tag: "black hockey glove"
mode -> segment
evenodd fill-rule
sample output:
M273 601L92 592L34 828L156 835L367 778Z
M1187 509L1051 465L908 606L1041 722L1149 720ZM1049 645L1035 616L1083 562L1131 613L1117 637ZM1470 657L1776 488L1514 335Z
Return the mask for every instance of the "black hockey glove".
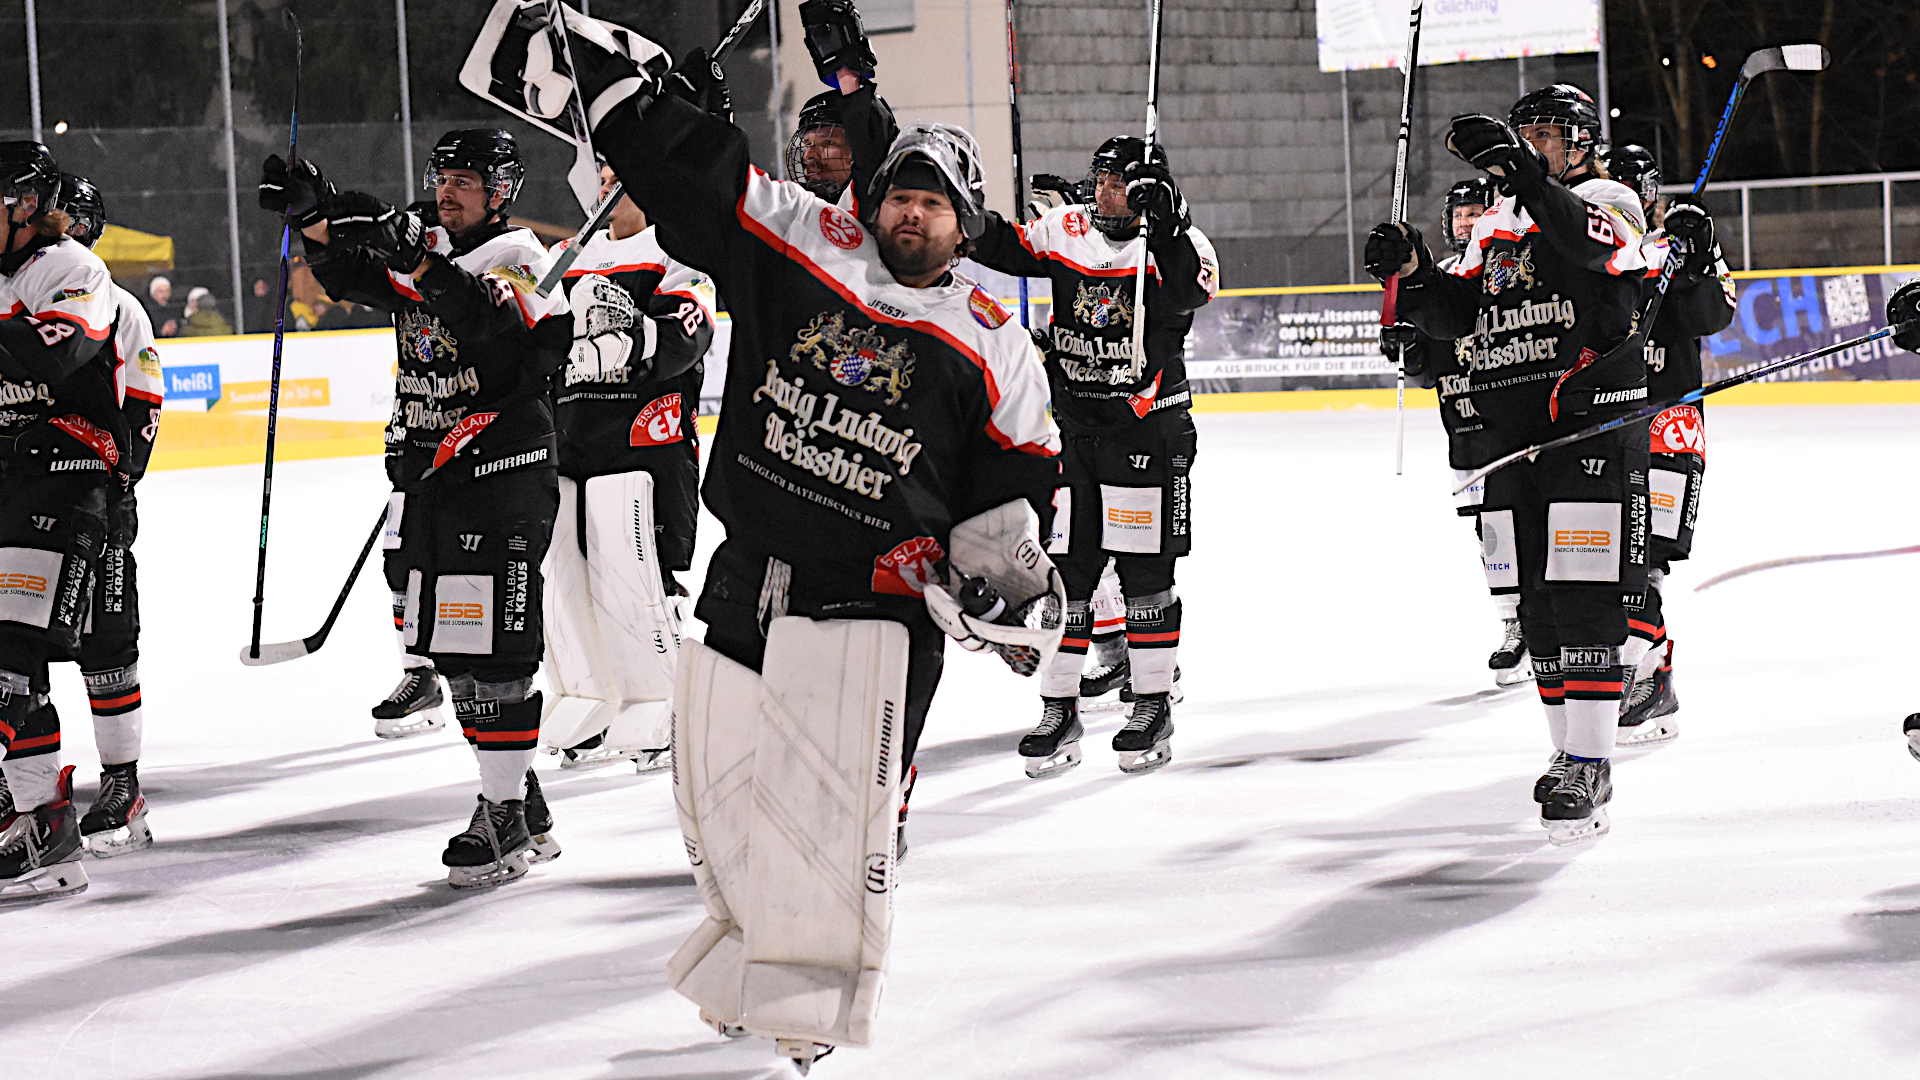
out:
M399 210L373 196L358 192L344 192L337 197L328 224L331 244L364 250L399 274L411 274L427 255L427 226L418 214Z
M1522 139L1503 121L1481 114L1466 114L1452 118L1446 142L1448 150L1459 158L1499 179L1503 191L1510 194L1519 189L1537 182L1547 175L1546 161L1537 149Z
M1405 278L1433 265L1431 255L1424 244L1421 231L1404 222L1397 226L1385 223L1376 226L1368 235L1363 254L1363 265L1369 274L1382 282L1396 273Z
M1155 235L1179 237L1190 227L1190 216L1187 204L1166 166L1152 163L1134 162L1127 165L1125 175L1128 208L1134 212L1146 214Z
M839 89L838 71L844 67L871 81L877 67L877 59L864 30L863 22L852 0L805 0L799 8L805 44L822 82L830 88Z
M1399 322L1391 326L1382 327L1380 333L1380 351L1389 360L1401 364L1405 375L1410 378L1416 378L1424 372L1425 362L1424 350L1421 346L1417 329L1411 323Z
M1668 208L1662 221L1672 246L1672 257L1679 260L1675 274L1696 280L1712 272L1715 248L1715 232L1713 220L1704 207L1696 202L1675 200Z
M296 159L291 169L279 155L271 155L265 160L258 188L258 199L261 209L291 217L295 228L303 230L324 221L336 192L317 167L305 159Z
M1051 347L1051 335L1049 326L1035 325L1028 328L1035 345L1040 351L1044 358Z
M1887 301L1886 312L1888 323L1896 329L1892 339L1897 346L1907 351L1920 353L1920 279L1913 279L1900 286Z
M1026 210L1026 220L1036 220L1049 210L1061 206L1082 202L1078 184L1053 174L1035 174L1029 179L1030 196Z
M734 113L729 88L723 68L703 49L697 48L688 52L670 73L666 82L666 94L685 100L697 108L730 124L734 124Z

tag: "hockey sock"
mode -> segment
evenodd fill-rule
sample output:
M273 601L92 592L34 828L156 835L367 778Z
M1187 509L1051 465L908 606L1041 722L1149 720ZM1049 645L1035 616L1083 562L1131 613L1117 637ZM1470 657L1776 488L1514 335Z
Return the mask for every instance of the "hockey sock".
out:
M1040 693L1044 697L1078 697L1081 671L1090 642L1091 611L1089 602L1084 600L1068 600L1065 628L1060 645L1041 679Z
M101 764L107 766L134 762L140 755L143 731L142 693L136 663L121 667L83 673L92 713L96 744Z
M1127 636L1131 687L1135 694L1165 693L1171 690L1176 665L1183 607L1174 589L1168 590L1146 596L1127 598Z
M1567 713L1567 736L1564 751L1576 757L1600 759L1610 757L1613 749L1627 668L1620 663L1622 649L1613 645L1562 645L1560 658Z
M532 766L536 753L534 749L518 750L498 750L475 745L475 753L479 768L481 794L490 801L496 803L526 798L525 774Z
M475 751L479 766L482 795L496 803L525 797L525 771L531 767L538 740L542 695L533 689L531 676L504 682L483 682L469 674L448 679L453 694L455 715Z
M25 812L54 801L57 795L57 782L61 768L60 755L56 752L25 758L9 758L1 764L16 811Z
M1492 597L1499 618L1504 621L1518 618L1518 610L1520 597L1518 591L1509 593L1495 594Z
M1535 656L1531 659L1537 690L1547 719L1551 741L1556 750L1566 750L1567 726L1566 696L1558 656Z

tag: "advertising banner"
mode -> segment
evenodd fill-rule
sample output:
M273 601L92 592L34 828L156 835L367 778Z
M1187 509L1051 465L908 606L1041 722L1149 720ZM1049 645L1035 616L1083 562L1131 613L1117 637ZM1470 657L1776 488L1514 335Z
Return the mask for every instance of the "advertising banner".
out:
M1419 63L1425 65L1599 51L1600 0L1425 0ZM1320 69L1325 72L1398 67L1406 44L1410 4L1407 0L1316 0L1316 17Z
M1709 382L1747 371L1761 364L1870 333L1885 326L1885 299L1904 282L1920 275L1920 267L1844 271L1814 270L1783 274L1736 274L1738 307L1730 327L1702 342L1703 375ZM1887 338L1804 364L1759 381L1876 380L1920 379L1920 356L1900 350Z

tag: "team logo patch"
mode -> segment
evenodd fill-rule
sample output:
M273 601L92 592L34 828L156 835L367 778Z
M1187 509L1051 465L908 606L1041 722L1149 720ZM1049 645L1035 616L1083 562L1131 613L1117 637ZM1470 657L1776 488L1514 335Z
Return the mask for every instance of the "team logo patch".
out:
M684 437L682 428L683 402L681 393L672 393L651 401L639 412L630 430L630 445L635 447L658 446L682 441Z
M110 466L117 464L119 457L117 446L111 434L77 415L68 415L51 419L48 423L70 435L89 447L101 461Z
M499 415L495 412L473 414L462 419L444 437L436 451L433 466L437 469L462 450L489 424Z
M136 358L136 364L143 373L152 378L159 379L163 377L163 369L158 357L157 350L150 346L141 349Z
M399 332L400 350L409 367L423 368L431 366L437 359L455 357L458 350L457 341L435 316L419 312L409 311L400 315Z
M1657 415L1649 426L1651 452L1668 454L1691 453L1704 457L1704 419L1694 406L1683 405L1670 408Z
M1003 307L981 287L976 286L969 295L969 308L975 320L988 329L996 329L1005 324L1011 317L1009 312Z
M837 383L883 395L887 405L897 404L910 384L915 360L905 343L890 343L873 327L847 328L842 313L816 315L790 351L790 359L796 363L810 362L814 367L828 372Z
M516 293L525 294L535 292L537 285L537 279L529 266L518 264L506 264L489 269L485 275L507 283Z
M819 227L824 238L830 243L843 250L852 250L859 247L864 238L863 233L856 221L849 215L836 207L829 206L822 209L819 216Z
M1133 320L1132 298L1128 293L1132 283L1117 285L1103 282L1090 284L1084 277L1078 284L1072 307L1074 315L1083 325L1096 329L1125 326L1131 327Z
M942 546L932 537L919 536L904 541L885 554L875 557L871 587L873 592L887 595L921 596L928 585L934 581L934 565L945 556Z
M58 303L70 300L83 300L91 298L93 294L90 290L80 289L66 289L56 292L49 303Z
M1486 258L1483 280L1485 292L1489 295L1496 295L1513 288L1531 289L1535 286L1534 265L1531 255L1531 244L1527 243L1516 249L1502 249L1489 251Z
M1071 211L1063 216L1062 227L1068 235L1076 238L1085 236L1089 230L1089 222L1085 215L1079 211Z

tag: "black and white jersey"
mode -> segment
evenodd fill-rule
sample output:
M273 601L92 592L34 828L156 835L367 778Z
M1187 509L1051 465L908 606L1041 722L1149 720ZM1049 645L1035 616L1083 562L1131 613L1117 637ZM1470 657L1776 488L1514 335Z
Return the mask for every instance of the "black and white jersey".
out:
M1134 303L1141 247L1137 239L1114 241L1094 227L1084 206L1054 207L1036 221L1014 226L994 212L971 257L986 267L1015 276L1049 278L1052 290L1049 344L1046 357L1060 423L1069 431L1091 434L1123 429L1157 410L1187 405L1191 398L1184 365L1184 346L1195 312L1218 293L1218 261L1212 244L1197 227L1174 237L1154 237L1147 253L1145 357L1133 356Z
M550 256L531 231L495 223L469 232L456 243L441 226L429 230L429 268L418 280L391 270L363 251L308 243L309 264L328 294L394 314L399 357L392 416L386 431L388 473L395 482L409 481L465 452L476 457L520 451L554 434L548 379L565 361L572 331L564 289L542 298L534 286L550 264Z
M1646 348L1650 400L1656 402L1677 398L1702 386L1701 339L1726 329L1738 308L1732 274L1715 246L1711 274L1699 276L1676 273L1659 311ZM1663 229L1649 232L1643 245L1648 270L1642 287L1643 301L1657 292L1659 274L1668 257L1669 241Z
M1497 455L1488 450L1492 441L1485 434L1486 426L1470 395L1471 339L1443 340L1420 334L1407 354L1407 376L1422 387L1436 389L1441 420L1448 436L1449 466L1457 470L1473 470L1485 464ZM1459 260L1459 255L1451 255L1439 263L1438 270L1448 272Z
M945 553L952 524L1014 499L1026 498L1046 520L1058 474L1059 435L1049 415L1045 373L1030 336L990 295L957 274L922 290L901 285L881 261L876 241L852 215L793 184L772 180L749 164L744 134L670 96L652 103L643 117L630 108L617 110L597 127L594 142L655 223L663 250L684 263L709 270L733 321L722 411L702 494L736 548L790 564L792 598L819 613L873 611L887 598L917 598Z
M28 247L0 258L0 457L10 452L16 439L36 425L50 422L91 447L107 468L118 468L127 443L126 421L121 413L112 342L116 312L112 281L106 266L91 250L65 237L51 241L38 237Z
M164 396L164 378L151 322L144 307L133 294L115 284L112 288L117 310L113 340L117 384L129 435L128 446L122 468L129 478L136 481L143 476L149 462L159 426Z
M671 259L660 247L653 226L633 235L615 240L609 231L595 234L566 276L570 303L578 312L594 302L580 291L616 286L631 299L634 319L648 319L655 325L651 335L623 329L629 340L622 345L631 354L643 351L633 339L652 340L652 352L606 373L583 364L571 363L554 375L554 392L562 474L581 478L644 469L650 454L669 447L692 456L698 452L697 406L705 370L702 360L713 339L714 290L706 275ZM556 255L573 242L568 239L555 249Z

